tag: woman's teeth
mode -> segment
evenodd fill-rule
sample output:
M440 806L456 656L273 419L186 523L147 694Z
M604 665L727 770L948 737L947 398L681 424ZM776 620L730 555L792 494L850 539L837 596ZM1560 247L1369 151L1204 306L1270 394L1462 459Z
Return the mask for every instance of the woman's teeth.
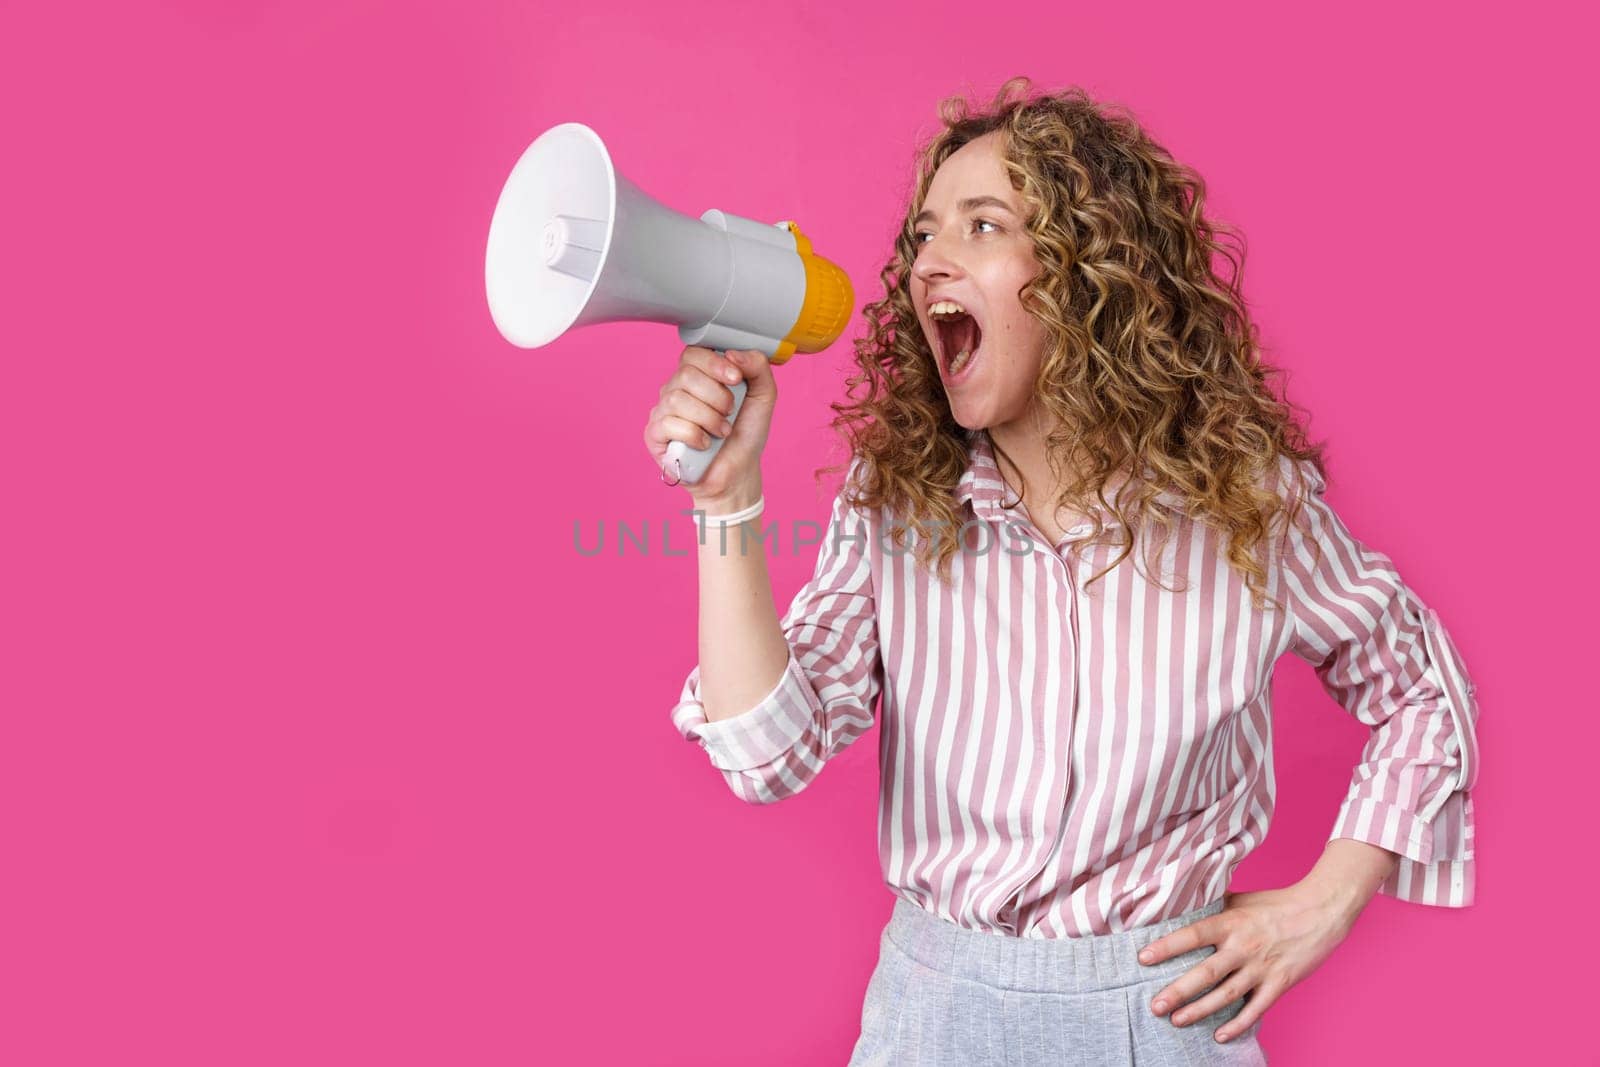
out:
M951 361L950 370L952 374L959 373L970 359L971 355L970 350L964 349Z

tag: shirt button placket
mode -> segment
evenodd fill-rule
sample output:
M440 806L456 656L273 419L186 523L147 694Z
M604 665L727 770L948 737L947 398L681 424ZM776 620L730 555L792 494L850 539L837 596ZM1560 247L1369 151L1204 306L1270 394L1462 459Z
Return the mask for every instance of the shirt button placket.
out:
M1067 581L1069 627L1071 646L1071 688L1063 764L1064 782L1055 814L1059 817L1055 829L1055 839L1039 864L1007 895L998 911L999 916L1014 920L1016 932L1021 933L1021 921L1014 913L1024 889L1048 866L1063 843L1061 836L1065 826L1067 800L1073 784L1071 780L1071 752L1072 736L1078 721L1080 654L1076 568L1079 560L1073 541L1091 528L1089 524L1080 524L1068 530L1060 546L1052 547L1051 554L1061 567Z

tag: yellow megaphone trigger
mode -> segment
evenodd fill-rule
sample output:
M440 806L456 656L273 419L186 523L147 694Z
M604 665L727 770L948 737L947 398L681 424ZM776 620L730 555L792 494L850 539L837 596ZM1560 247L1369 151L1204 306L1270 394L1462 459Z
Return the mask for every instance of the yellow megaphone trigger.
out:
M812 353L825 349L843 333L853 312L853 291L848 275L835 264L813 252L811 243L794 221L785 224L793 235L804 268L806 285L801 310L794 326L778 346L770 361L774 365L784 363L797 351Z

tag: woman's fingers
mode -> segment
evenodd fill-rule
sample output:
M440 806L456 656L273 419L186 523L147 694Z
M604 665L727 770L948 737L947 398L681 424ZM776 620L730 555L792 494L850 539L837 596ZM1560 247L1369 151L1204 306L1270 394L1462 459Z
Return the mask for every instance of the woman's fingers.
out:
M682 441L690 448L698 451L709 447L711 440L707 431L697 423L675 415L659 415L653 418L646 431L646 439L654 456L660 459L672 441Z
M1283 988L1269 979L1264 980L1253 989L1240 1013L1217 1030L1215 1036L1218 1041L1226 1041L1242 1033L1257 1022L1265 1012L1281 995Z
M1254 985L1253 972L1246 967L1234 971L1212 990L1193 1002L1187 1003L1172 1014L1171 1021L1176 1025L1183 1026L1203 1019L1244 996Z
M725 390L714 401L680 389L668 394L661 402L661 408L666 414L675 415L694 423L719 436L726 436L727 414L732 410L733 395Z
M1159 992L1152 1000L1151 1008L1155 1014L1160 1015L1177 1008L1198 995L1204 990L1219 984L1245 960L1242 954L1221 947L1196 964Z

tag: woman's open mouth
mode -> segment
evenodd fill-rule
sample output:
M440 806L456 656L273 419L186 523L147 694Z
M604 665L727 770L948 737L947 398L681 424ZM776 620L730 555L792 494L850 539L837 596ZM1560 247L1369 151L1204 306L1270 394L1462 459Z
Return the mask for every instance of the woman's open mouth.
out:
M967 373L977 360L981 343L981 329L976 320L968 313L963 312L954 314L944 313L930 316L934 324L940 363L947 380L953 382L964 379Z

